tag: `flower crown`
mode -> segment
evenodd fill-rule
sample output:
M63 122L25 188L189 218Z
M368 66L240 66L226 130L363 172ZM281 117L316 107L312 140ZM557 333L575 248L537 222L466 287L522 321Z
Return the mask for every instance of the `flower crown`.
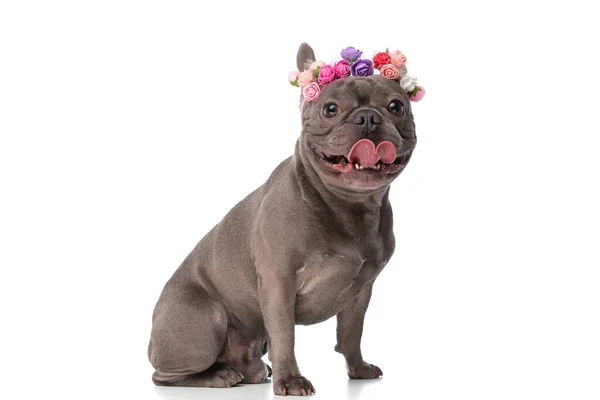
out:
M371 59L361 58L363 52L353 47L347 47L340 52L342 60L328 64L323 61L316 61L306 66L303 72L294 71L289 73L288 80L292 86L300 87L305 101L315 101L319 96L323 88L330 83L351 76L364 77L374 75L376 71L385 78L398 81L402 87L409 95L410 100L416 102L420 101L426 93L423 87L417 85L417 78L407 74L406 57L402 52L395 50L375 53Z

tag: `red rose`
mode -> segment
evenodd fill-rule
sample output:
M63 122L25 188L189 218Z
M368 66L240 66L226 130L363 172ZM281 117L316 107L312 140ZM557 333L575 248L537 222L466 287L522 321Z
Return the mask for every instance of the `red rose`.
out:
M378 68L382 66L390 63L391 59L391 57L386 53L382 52L378 52L372 59L374 63L375 68Z

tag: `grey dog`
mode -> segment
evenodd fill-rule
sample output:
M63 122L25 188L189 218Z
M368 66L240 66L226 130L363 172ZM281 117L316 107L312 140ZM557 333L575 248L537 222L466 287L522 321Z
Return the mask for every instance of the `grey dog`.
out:
M416 145L415 127L408 97L398 81L378 76L350 77L327 84L316 101L305 102L301 110L302 131L293 155L279 165L264 184L240 202L198 243L164 287L154 311L148 354L155 371L152 378L157 386L229 387L238 383L260 383L272 375L273 389L276 395L309 395L315 392L313 385L300 372L294 353L295 324L311 325L337 316L337 351L345 357L348 376L354 379L373 379L382 376L381 369L362 360L361 345L364 318L370 299L374 281L388 262L395 248L392 209L388 199L390 184L406 166ZM312 48L304 43L298 50L297 67L301 72L315 57ZM267 353L273 369L260 360Z

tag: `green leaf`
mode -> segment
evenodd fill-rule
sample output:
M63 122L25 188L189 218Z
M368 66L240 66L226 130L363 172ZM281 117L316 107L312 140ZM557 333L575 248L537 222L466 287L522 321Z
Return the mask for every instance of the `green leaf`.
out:
M321 67L317 66L314 71L314 77L317 78L318 78L319 74L320 68Z

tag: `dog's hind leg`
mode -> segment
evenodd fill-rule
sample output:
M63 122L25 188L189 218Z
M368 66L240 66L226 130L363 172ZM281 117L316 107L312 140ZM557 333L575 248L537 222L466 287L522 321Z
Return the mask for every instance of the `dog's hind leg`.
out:
M168 282L154 310L152 330L148 353L150 361L156 370L152 377L155 385L166 386L230 387L241 381L244 377L232 367L216 363L225 343L228 325L227 317L222 305L211 299L203 289L197 286L181 286L174 282Z
M269 366L261 359L267 351L267 342L266 335L256 337L251 339L246 337L236 329L230 326L227 333L227 339L224 349L217 362L228 365L243 375L242 383L261 383L271 376L272 372Z

